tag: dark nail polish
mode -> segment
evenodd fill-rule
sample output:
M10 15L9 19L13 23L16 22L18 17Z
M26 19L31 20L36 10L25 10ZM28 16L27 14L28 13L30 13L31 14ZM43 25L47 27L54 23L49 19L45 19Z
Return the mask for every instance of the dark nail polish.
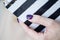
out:
M17 21L19 24L19 19L17 17Z
M33 18L33 15L27 15L27 19L29 20Z

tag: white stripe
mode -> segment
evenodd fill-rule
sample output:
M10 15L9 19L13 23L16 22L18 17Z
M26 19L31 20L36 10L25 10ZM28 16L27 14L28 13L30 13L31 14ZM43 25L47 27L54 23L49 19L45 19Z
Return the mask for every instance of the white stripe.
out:
M6 6L13 0L5 0L5 6Z
M45 28L41 31L42 33L46 31L46 28Z
M32 23L29 27L33 28L31 29L35 29L41 24Z
M60 9L60 2L58 0L52 7L45 12L42 16L47 17L48 17L54 13L59 7Z
M60 0L59 0L59 1L60 1Z
M60 22L60 17L59 15L56 19L56 21Z
M18 9L26 0L21 1L23 0L17 0L12 6L7 9L12 13Z
M18 17L18 18L24 22L27 20L26 17L26 15L31 14L32 15L41 7L49 0L39 0L37 1L30 7L23 13Z

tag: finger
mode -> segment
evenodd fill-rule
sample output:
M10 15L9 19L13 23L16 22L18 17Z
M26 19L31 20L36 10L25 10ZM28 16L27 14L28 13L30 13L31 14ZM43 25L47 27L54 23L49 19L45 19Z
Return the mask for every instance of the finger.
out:
M48 27L52 25L51 24L55 21L54 20L44 17L37 15L33 15L33 18L28 21L30 21L34 23L41 24Z
M41 34L43 33L39 34L32 29L31 29L21 21L19 21L20 26L31 36L35 38L39 37L39 35L42 36L44 34Z

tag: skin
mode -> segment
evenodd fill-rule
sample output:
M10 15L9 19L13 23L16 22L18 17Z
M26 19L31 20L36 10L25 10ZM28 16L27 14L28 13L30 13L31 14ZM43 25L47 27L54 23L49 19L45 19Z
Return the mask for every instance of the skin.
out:
M46 26L46 29L45 32L43 33L40 32L40 33L35 32L33 29L30 28L28 28L28 26L23 23L21 20L19 20L19 24L22 26L26 33L32 37L33 38L37 40L60 40L60 23L57 23L56 21L52 20L53 19L45 18L45 17L42 17L37 15L34 15L33 19L29 20L30 21L34 23L42 24L43 25ZM4 17L3 17L4 21L3 21L4 23L8 23L10 21L10 18L9 17L11 17L9 16L10 14L7 13L7 14L4 13L3 15ZM12 20L12 22L14 22L14 23L12 23L13 25L14 23L16 24L17 22L16 19ZM4 24L4 25L2 25L2 26L7 26L7 24L6 25ZM6 10L3 10L3 12ZM8 19L9 21L6 21ZM6 15L8 15L8 17ZM0 0L3 1L3 0ZM12 26L15 27L15 26ZM16 23L15 22L16 21ZM11 27L10 25L9 25ZM5 16L4 15L5 15ZM6 17L6 18L5 17ZM15 18L15 17L14 17ZM8 18L9 18L9 19ZM13 18L12 18L13 19ZM5 19L6 19L6 20ZM37 19L37 20L36 20ZM14 20L15 20L15 21ZM1 25L1 24L0 24ZM18 24L17 24L18 25ZM0 26L1 27L1 26ZM17 26L16 26L17 27ZM13 28L12 29L13 29ZM1 31L1 30L0 30ZM17 37L18 38L18 37Z
M34 30L30 28L26 25L20 20L19 21L20 26L22 26L26 33L33 38L37 40L60 40L60 23L57 22L51 19L43 17L36 15L34 15L32 19L28 20L31 22L44 25L45 27L46 25L46 29L44 33L38 32L40 33L35 32Z

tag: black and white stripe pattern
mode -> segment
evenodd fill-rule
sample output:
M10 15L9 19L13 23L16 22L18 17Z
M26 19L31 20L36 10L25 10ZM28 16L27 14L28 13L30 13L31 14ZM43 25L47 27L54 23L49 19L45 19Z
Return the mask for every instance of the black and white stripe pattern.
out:
M8 8L17 0L13 0L5 7Z
M12 3L12 1L8 4L7 3L6 7L9 11L15 15L27 25L34 29L35 31L39 32L44 28L46 27L44 26L39 24L35 24L30 22L26 19L26 15L30 14L33 15L35 14L38 15L46 17L59 21L60 19L60 0L15 0L17 1L12 0L15 2ZM10 6L10 4L11 4L11 5Z

